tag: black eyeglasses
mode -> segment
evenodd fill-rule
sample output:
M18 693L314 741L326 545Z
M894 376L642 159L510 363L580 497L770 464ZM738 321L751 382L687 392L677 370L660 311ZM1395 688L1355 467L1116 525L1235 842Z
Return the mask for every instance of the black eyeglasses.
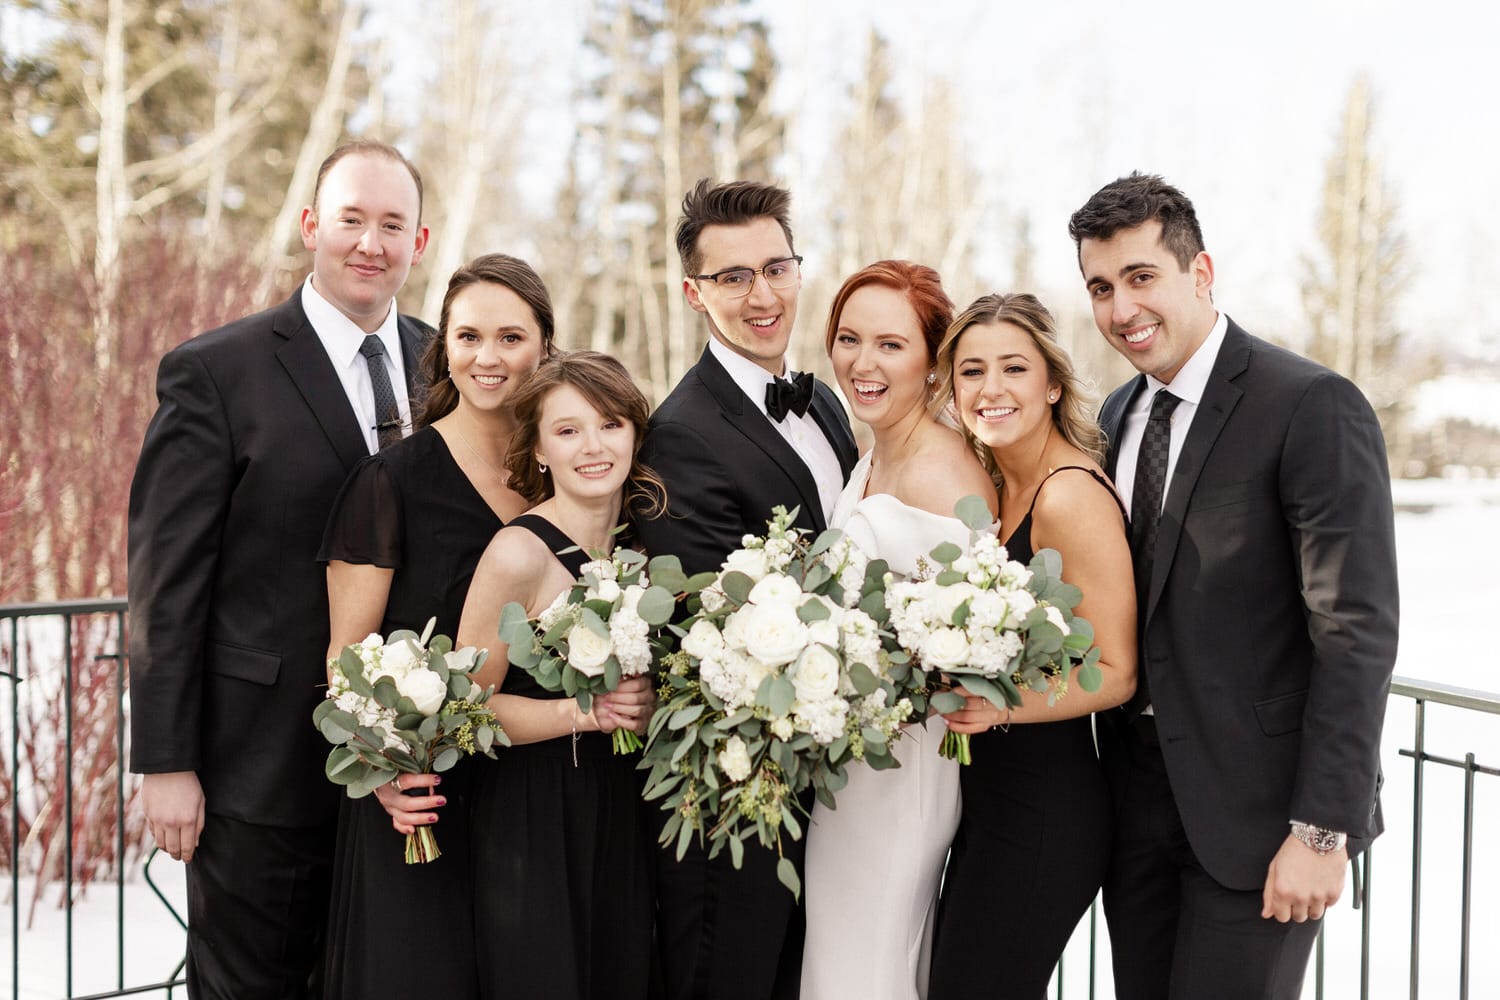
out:
M795 284L800 275L801 256L796 255L770 262L760 268L733 268L710 274L691 275L694 280L710 280L728 297L735 298L747 296L752 289L757 274L763 276L770 287L776 289L785 289Z

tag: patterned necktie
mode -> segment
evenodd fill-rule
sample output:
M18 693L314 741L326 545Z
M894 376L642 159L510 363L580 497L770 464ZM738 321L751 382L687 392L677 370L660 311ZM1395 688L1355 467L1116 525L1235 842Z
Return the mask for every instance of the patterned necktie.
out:
M765 402L768 415L777 422L782 422L789 412L794 412L799 416L806 415L813 397L814 381L811 372L804 372L797 375L791 380L776 378L766 386Z
M375 334L369 334L361 344L360 353L365 357L372 384L377 421L374 427L378 433L378 446L382 449L402 438L402 427L400 414L384 359L386 353L382 340Z
M1163 388L1155 395L1138 454L1131 503L1130 546L1134 565L1139 614L1144 615L1148 599L1170 450L1172 412L1181 400ZM1145 663L1141 663L1136 690L1128 709L1133 717L1150 702Z

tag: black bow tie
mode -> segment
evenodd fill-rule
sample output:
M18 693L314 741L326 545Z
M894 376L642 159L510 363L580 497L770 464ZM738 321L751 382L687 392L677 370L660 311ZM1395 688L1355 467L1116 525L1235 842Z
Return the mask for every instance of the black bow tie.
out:
M814 379L810 371L798 374L791 380L776 378L766 386L765 402L768 415L777 422L782 422L789 412L794 412L799 416L806 415L813 397Z

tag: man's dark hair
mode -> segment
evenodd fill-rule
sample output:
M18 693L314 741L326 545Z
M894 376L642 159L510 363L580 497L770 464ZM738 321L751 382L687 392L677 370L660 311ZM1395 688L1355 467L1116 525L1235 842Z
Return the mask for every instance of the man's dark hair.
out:
M1183 270L1187 270L1196 256L1206 248L1192 203L1181 191L1165 182L1160 176L1134 172L1101 188L1070 218L1069 233L1080 251L1082 239L1108 240L1121 230L1135 228L1155 219L1161 223L1160 242L1176 259Z
M772 185L749 181L738 181L716 184L708 177L699 180L682 200L682 215L676 227L676 243L685 276L700 273L703 258L697 244L703 228L713 225L742 225L764 217L772 218L781 226L789 247L794 252L793 237L789 222L790 193L786 190Z
M420 225L422 213L424 190L420 173L414 164L393 145L372 140L354 140L338 146L320 165L316 178L312 205L315 215L319 206L319 198L325 177L336 163L350 155L367 155L386 159L398 163L406 168L415 183L419 206L416 224Z

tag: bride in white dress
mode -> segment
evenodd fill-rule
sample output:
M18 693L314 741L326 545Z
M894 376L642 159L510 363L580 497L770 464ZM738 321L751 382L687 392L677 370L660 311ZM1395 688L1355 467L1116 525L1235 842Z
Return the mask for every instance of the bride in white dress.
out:
M815 805L808 837L804 879L807 923L801 983L803 1000L909 1000L925 996L937 895L947 851L960 817L959 766L937 754L946 726L936 715L926 723L909 725L895 750L901 767L880 772L857 765L850 768L848 785L836 794L837 809ZM872 558L884 558L895 573L908 573L939 542L967 543L969 530L951 514L959 498L977 494L998 510L994 484L958 432L938 422L928 411L936 349L953 313L935 270L903 261L881 261L851 275L836 295L828 324L827 345L837 380L856 418L871 427L875 445L857 464L830 520Z

